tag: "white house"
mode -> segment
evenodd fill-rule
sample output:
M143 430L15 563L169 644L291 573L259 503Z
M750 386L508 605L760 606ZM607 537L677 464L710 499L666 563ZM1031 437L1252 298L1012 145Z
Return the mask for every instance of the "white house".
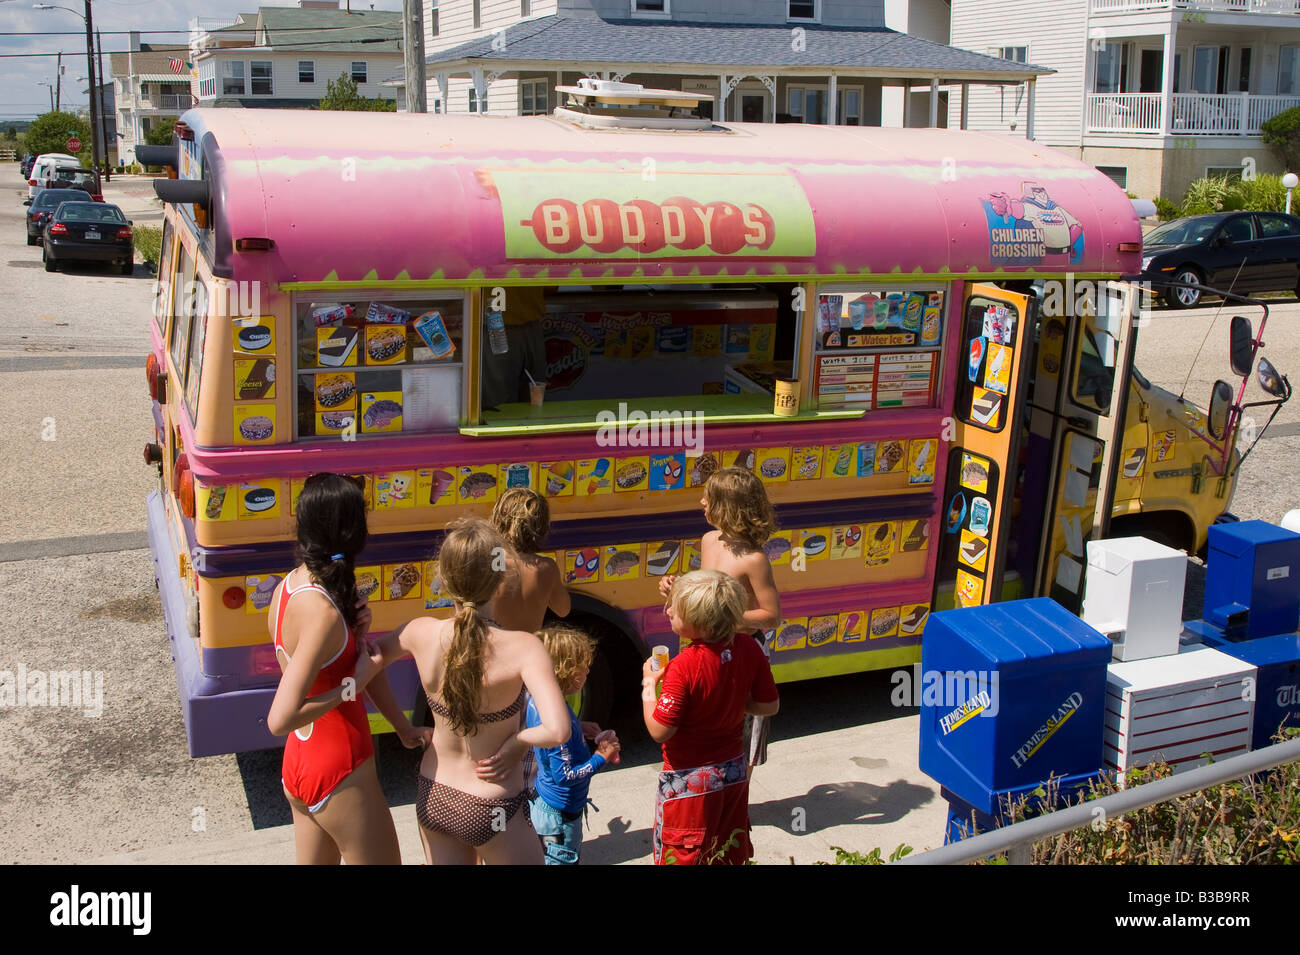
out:
M427 99L430 111L506 115L547 113L556 106L554 89L583 77L623 79L647 86L715 96L714 118L752 121L931 126L948 123L948 92L978 85L1023 87L1048 71L947 45L945 0L914 0L903 9L886 12L897 0L424 0Z
M1102 169L1134 195L1180 200L1191 180L1209 174L1282 171L1276 150L1261 143L1260 124L1282 110L1300 104L1300 2L1296 0L1033 0L952 0L951 43L1057 71L1038 82L1036 138ZM1026 97L1013 89L972 91L969 118L971 128L1019 132L1025 123Z
M345 74L356 81L359 95L397 100L402 109L401 88L391 82L402 77L401 16L398 12L344 9L336 0L299 0L297 7L260 7L257 12L225 18L196 18L190 22L190 56L196 75L196 96L200 106L271 108L308 108L318 104L330 82Z

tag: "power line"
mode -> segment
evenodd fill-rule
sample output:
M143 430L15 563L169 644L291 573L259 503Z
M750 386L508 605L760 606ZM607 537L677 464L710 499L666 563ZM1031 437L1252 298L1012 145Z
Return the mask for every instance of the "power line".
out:
M293 48L308 48L319 49L323 44L319 41L310 42L277 44L266 47L228 47L213 51L225 54L238 52L242 50L265 51L271 54L277 50ZM385 38L343 39L326 41L330 45L351 44L355 45L399 42L399 37ZM34 53L0 53L0 58L27 58L56 56L65 51ZM124 55L128 53L136 54L154 52L169 52L167 51L151 51L124 50L120 51L108 51L107 55ZM337 51L319 50L325 53ZM393 53L398 51L385 51Z

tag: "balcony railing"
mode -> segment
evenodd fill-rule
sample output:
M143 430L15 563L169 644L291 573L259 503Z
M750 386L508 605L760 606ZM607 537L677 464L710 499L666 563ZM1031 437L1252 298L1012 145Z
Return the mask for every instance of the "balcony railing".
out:
M1160 135L1235 136L1260 136L1263 122L1289 108L1300 105L1300 95L1260 95L1245 93L1210 94L1174 94L1169 129L1161 129L1162 93L1092 93L1088 95L1085 115L1087 132Z
M1094 14L1120 13L1171 10L1222 13L1300 14L1300 0L1092 0L1091 9Z
M188 108L193 100L190 94L152 94L138 98L136 105L138 109L169 109Z

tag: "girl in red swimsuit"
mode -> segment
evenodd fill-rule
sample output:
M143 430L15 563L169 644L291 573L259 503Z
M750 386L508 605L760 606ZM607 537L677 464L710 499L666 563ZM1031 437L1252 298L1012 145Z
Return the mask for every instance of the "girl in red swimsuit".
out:
M297 860L301 864L337 864L341 857L350 864L401 864L392 817L377 778L369 722L362 696L363 689L395 727L405 746L419 746L428 732L414 729L395 702L378 658L365 640L371 614L355 590L354 561L366 542L365 502L360 489L351 479L333 474L317 474L307 479L297 505L298 566L280 583L270 605L269 625L283 674L268 716L268 728L277 735L287 735L281 778L293 814Z
M532 746L555 747L569 739L569 716L548 652L533 633L503 628L494 621L494 603L504 583L513 554L503 536L484 520L460 522L446 537L439 554L439 572L444 592L454 599L454 619L418 618L378 641L385 665L412 654L436 719L432 745L426 752L420 770L415 808L429 864L474 864L477 856L489 864L542 864L542 849L529 824L521 758ZM543 725L525 729L522 717L525 689L534 698Z

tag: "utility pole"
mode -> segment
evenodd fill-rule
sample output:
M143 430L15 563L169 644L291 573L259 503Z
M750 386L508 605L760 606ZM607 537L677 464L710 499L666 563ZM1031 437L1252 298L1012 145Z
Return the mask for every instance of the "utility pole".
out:
M110 177L109 143L107 139L107 127L106 118L103 113L104 105L103 87L106 83L104 78L102 46L102 33L96 29L97 51L97 64L99 83L96 92L100 114L99 120L102 145L102 152L105 166L104 175L106 182Z
M403 0L403 42L405 89L407 111L415 113L427 113L423 33L422 0Z
M56 72L56 79L55 96L53 106L53 111L58 112L61 108L61 79L63 71L61 63L61 52L58 53Z
M90 99L90 111L92 158L92 167L98 171L100 167L99 137L96 132L97 120L99 110L96 103L95 90L97 86L94 57L93 26L91 4L91 0L84 0L86 35L86 49L88 76L91 94Z

